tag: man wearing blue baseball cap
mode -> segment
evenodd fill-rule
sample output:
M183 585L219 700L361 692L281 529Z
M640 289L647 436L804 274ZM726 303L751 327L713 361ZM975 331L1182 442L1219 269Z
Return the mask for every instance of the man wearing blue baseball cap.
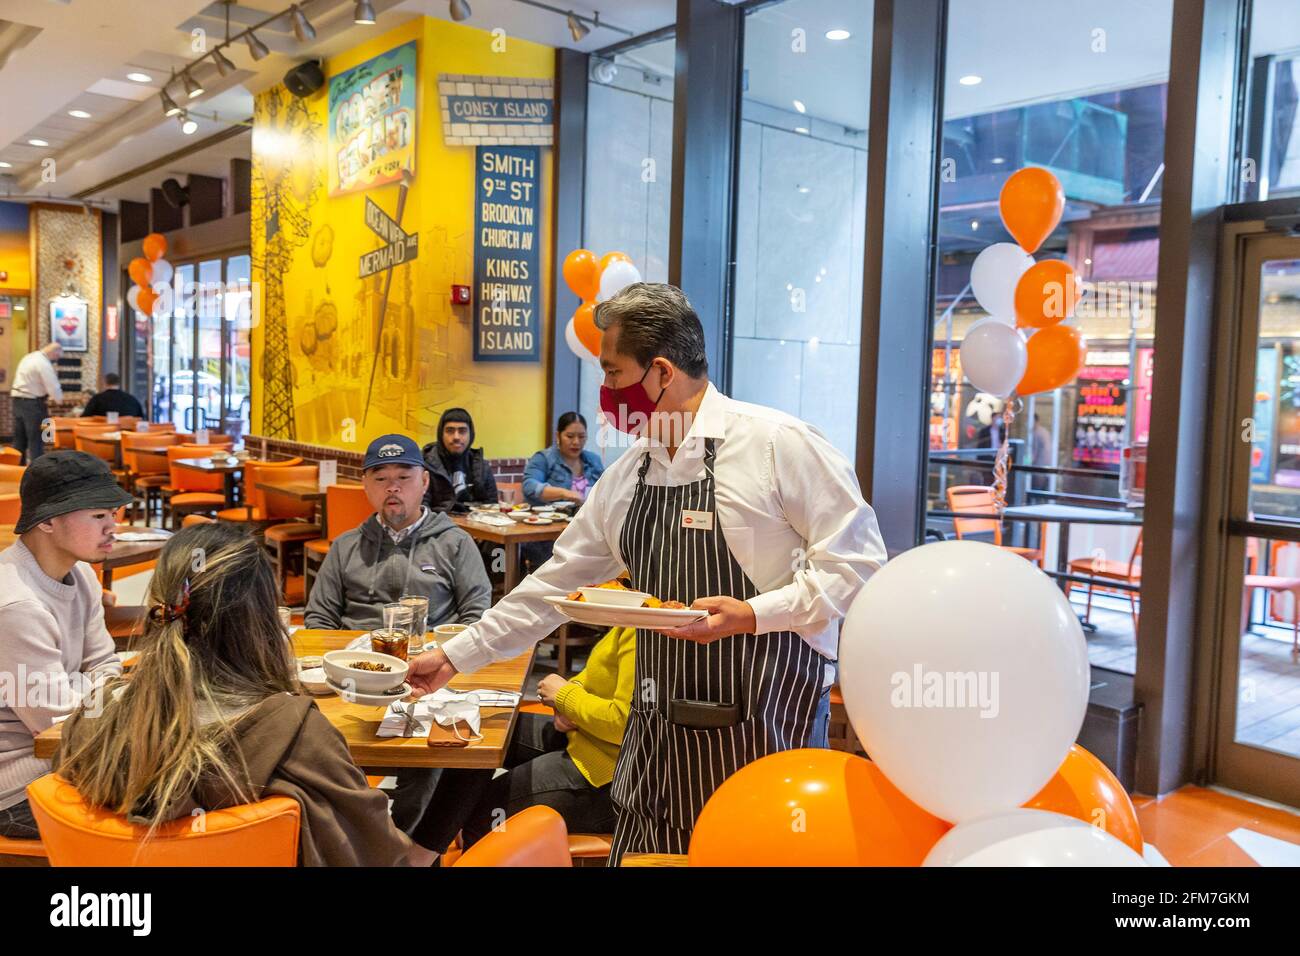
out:
M443 512L431 511L423 502L431 479L418 445L406 435L382 435L370 443L364 460L362 484L375 514L333 541L315 580L303 619L307 628L369 630L382 626L382 607L409 594L429 597L427 626L476 623L491 604L491 585L475 541ZM398 779L391 810L395 825L408 832L419 822L437 784L438 772L423 768L367 768ZM435 858L440 848L426 848L428 859Z
M332 544L321 567L305 611L305 625L310 628L368 630L381 626L383 605L411 594L429 597L428 625L476 622L491 604L490 582L474 540L443 513L432 511L422 503L431 479L419 448L411 438L398 434L381 435L369 444L363 466L363 486L375 514L356 528L343 534Z

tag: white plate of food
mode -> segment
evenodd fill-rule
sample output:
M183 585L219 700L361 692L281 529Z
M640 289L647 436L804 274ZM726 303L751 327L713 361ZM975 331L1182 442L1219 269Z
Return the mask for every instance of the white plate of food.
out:
M707 617L705 610L641 607L629 607L572 600L564 597L548 596L543 599L560 609L574 622L599 627L674 628Z

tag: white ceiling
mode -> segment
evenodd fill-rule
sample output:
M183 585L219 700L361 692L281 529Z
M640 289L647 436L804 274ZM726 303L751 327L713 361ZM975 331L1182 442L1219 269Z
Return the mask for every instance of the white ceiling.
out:
M75 196L250 116L253 94L278 81L289 67L313 56L329 56L353 46L366 31L384 31L422 14L449 19L447 0L376 0L378 26L354 26L351 0L305 0L304 8L318 31L316 42L299 46L283 19L257 31L273 54L254 63L242 42L227 52L238 71L220 79L208 60L199 73L210 92L189 104L200 129L188 138L175 120L163 119L156 94L172 69L192 60L190 29L201 25L212 40L223 37L222 4L208 0L0 0L0 161L10 162L8 191ZM951 0L945 114L952 118L1028 103L1161 81L1167 76L1171 0ZM861 130L868 122L872 0L788 0L753 12L746 23L747 97L788 111L799 98L814 116ZM473 25L544 43L594 51L624 38L612 29L596 29L575 45L563 17L511 0L471 0ZM640 35L672 23L676 0L582 0L574 9ZM1300 51L1298 0L1256 0L1255 53ZM240 136L203 155L97 193L93 197L142 199L161 179L188 171L217 174L248 139ZM242 0L231 7L232 31L283 8L288 0ZM672 42L635 52L670 70ZM52 185L39 182L40 159L56 159L58 178ZM809 48L799 55L789 49L793 29L803 29ZM850 30L849 40L828 42L824 32L833 26ZM134 68L149 74L152 82L138 85L124 77ZM1095 29L1105 29L1105 52L1094 52ZM967 73L983 77L979 85L962 86L956 80ZM91 112L90 120L69 117L69 108ZM25 145L32 136L49 141L49 148Z

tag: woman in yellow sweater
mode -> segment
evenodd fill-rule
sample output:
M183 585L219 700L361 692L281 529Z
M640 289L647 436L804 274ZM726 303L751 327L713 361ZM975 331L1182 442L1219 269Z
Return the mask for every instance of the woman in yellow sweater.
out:
M542 702L554 708L554 717L522 713L504 764L507 773L494 776L494 770L443 769L430 804L410 834L419 847L445 849L459 831L467 848L508 817L531 805L550 806L562 815L570 832L611 833L615 820L610 788L634 689L636 635L633 628L613 628L592 648L586 668L571 681L554 674L541 679L538 690Z

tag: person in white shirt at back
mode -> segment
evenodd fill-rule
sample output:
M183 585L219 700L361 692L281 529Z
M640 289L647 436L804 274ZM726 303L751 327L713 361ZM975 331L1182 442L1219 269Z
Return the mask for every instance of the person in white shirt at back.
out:
M14 447L25 456L24 461L29 465L44 453L43 425L48 416L48 400L62 401L63 394L54 365L62 356L62 347L52 341L40 349L27 354L18 363L11 388L11 395L14 424Z
M0 554L0 836L36 839L39 835L24 793L27 785L50 770L50 763L34 755L34 737L73 712L94 686L122 671L104 620L102 588L89 564L103 561L113 549L116 511L132 499L120 488L103 460L80 451L55 450L27 467L20 484L21 512L15 530L21 537Z
M611 791L617 814L611 865L626 852L684 853L702 805L730 773L770 753L801 747L825 747L840 620L867 579L885 563L886 553L873 510L863 499L852 465L814 427L777 410L729 399L710 384L702 323L681 290L667 284L637 283L597 306L595 321L601 330L601 412L619 431L637 436L629 451L609 467L555 545L553 557L467 630L413 660L408 680L424 694L492 661L515 657L548 635L567 618L547 600L629 571L632 588L707 613L701 620L668 630L637 629L636 687Z

